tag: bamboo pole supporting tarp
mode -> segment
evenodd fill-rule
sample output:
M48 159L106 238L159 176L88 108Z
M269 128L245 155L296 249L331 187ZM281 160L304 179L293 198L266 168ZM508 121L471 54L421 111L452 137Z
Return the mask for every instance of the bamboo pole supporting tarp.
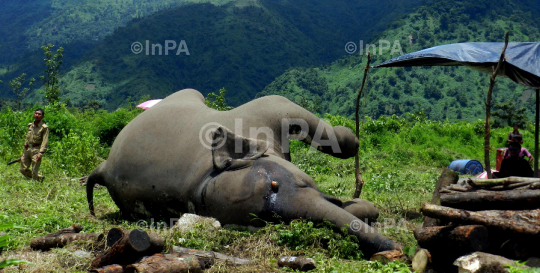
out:
M484 147L485 163L485 168L487 172L488 179L491 179L492 177L490 162L490 124L491 106L492 94L493 88L496 82L495 78L496 78L500 70L502 63L504 59L505 53L508 44L509 34L508 30L505 35L505 44L502 51L497 65L490 77L490 83L488 89L487 99L485 103L486 107L486 112L485 135L485 139L484 137L485 143Z
M364 87L368 72L370 68L371 56L369 50L367 53L367 63L364 69L364 74L361 86L357 95L356 104L356 110L355 114L356 122L356 136L358 140L360 140L359 133L360 129L359 128L359 104L361 95ZM359 150L355 156L355 177L356 183L355 181L356 188L354 193L353 198L357 198L360 196L364 182L362 175L359 169ZM360 151L360 146L359 149Z
M538 110L540 102L540 88L536 88L536 116L534 122L534 177L538 177L538 120L539 112Z

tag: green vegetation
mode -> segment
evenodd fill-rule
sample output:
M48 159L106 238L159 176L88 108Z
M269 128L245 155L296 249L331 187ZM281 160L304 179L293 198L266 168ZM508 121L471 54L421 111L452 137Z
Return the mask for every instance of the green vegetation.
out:
M509 29L511 42L534 41L540 40L537 4L533 4L528 1L514 0L499 4L485 0L473 1L459 1L429 2L403 18L392 22L386 30L370 41L376 45L376 50L370 49L373 57L372 65L376 65L400 54L395 52L391 55L395 41L399 42L404 53L414 52L425 48L444 44L462 42L502 42L504 33ZM361 105L364 114L374 118L384 115L401 115L408 112L424 111L430 120L464 120L472 122L480 118L485 118L485 100L490 76L465 67L406 67L404 68L380 68L370 70ZM298 102L304 97L313 103L321 100L319 113L328 113L350 117L354 115L356 94L360 86L366 59L358 50L352 56L335 61L332 65L313 68L292 68L272 82L258 95L279 94ZM533 91L518 85L507 79L501 79L496 85L493 93L494 103L514 101L517 108L526 107L525 116L532 120L534 105ZM391 44L389 49L381 50L379 40L388 40ZM368 41L364 41L363 54L365 55Z
M26 79L26 74L22 73L19 77L17 77L9 82L9 84L13 91L17 99L18 106L17 108L18 110L22 110L22 101L26 96L33 88L33 86L35 79L33 78L29 80L29 82L28 87L21 89Z
M8 259L0 261L0 270L6 267L13 265L24 264L28 264L28 262L23 260L15 259ZM9 241L10 237L9 235L1 235L0 233L0 254L1 252L3 247L7 246ZM21 228L13 224L9 224L1 223L0 221L0 231L6 229ZM5 216L0 214L0 218L5 218Z
M226 88L223 88L219 90L219 95L218 95L214 93L210 93L206 96L205 101L206 105L211 108L221 111L225 111L233 109L233 107L227 105L225 99Z
M497 103L493 106L496 110L491 114L494 118L494 126L498 127L511 126L516 122L520 124L526 124L528 120L526 114L526 107L517 107L512 100L507 102Z
M237 0L233 2L223 1L185 5L161 11L145 17L136 17L124 27L120 27L97 44L88 45L76 42L64 44L53 38L42 42L59 44L66 50L61 81L67 92L65 96L75 106L82 107L93 99L108 110L114 110L123 103L128 96L136 98L148 94L153 98L162 98L175 91L189 87L197 89L206 94L223 87L229 90L228 102L232 105L238 105L251 99L276 77L291 67L327 64L344 55L343 44L349 40L370 37L399 15L417 6L420 0L408 1L389 0L384 4L369 1L335 0L329 9L327 1L319 0L253 1ZM10 65L0 79L8 79L23 73L37 77L41 70L36 70L35 63L42 59L41 55L30 54ZM164 52L167 40L180 44L183 39L190 55L184 54L176 55L176 50L169 51L168 55ZM143 47L143 53L135 54L129 48L135 42L140 42ZM35 103L43 99L35 92L27 97L27 102ZM9 96L6 87L0 84L0 96ZM86 16L73 15L68 18L75 21ZM161 46L161 56L158 46L152 54L153 44ZM94 28L89 27L79 32L84 33ZM74 10L85 6L73 5ZM116 9L111 7L111 13L115 15ZM45 32L55 28L43 28ZM96 5L108 1L97 1ZM125 1L118 1L121 6Z
M73 1L61 0L35 0L37 1L7 2L3 3L0 18L1 25L0 34L4 38L0 43L0 47L3 51L0 55L0 63L12 62L15 56L22 55L25 50L33 50L45 44L50 43L65 45L71 44L75 47L82 44L87 45L96 44L108 35L112 34L116 28L124 26L133 19L150 15L158 11L183 5L187 3L195 3L206 2L218 4L223 4L231 0L182 0L178 1L168 0L145 0L141 1L119 0L100 0L96 1L80 0Z
M525 265L526 262L520 262L516 261L514 266L507 265L504 267L507 267L509 273L536 273L540 272L540 268L533 268L525 269L519 268L524 265Z
M69 250L80 248L90 251L98 251L90 246L76 245L43 254L22 249L33 237L52 232L75 223L83 224L85 232L105 232L112 227L137 228L140 224L121 219L117 208L105 188L95 189L98 218L88 217L85 188L79 185L78 178L86 175L106 157L116 134L131 120L143 111L129 101L126 107L110 113L90 108L83 111L60 104L45 107L45 120L51 129L50 150L45 156L41 169L46 177L43 183L27 180L20 175L17 165L6 167L5 163L20 156L26 125L31 119L32 108L22 112L7 108L0 110L0 123L5 124L0 130L0 199L3 205L0 211L10 223L16 223L29 229L11 229L6 232L14 239L1 256L1 260L23 256L44 271L58 271L62 272L85 271L90 261L74 257ZM471 123L427 120L422 112L401 116L382 116L377 119L367 118L361 125L360 165L366 183L361 197L373 202L380 210L381 215L375 229L405 246L415 247L416 243L412 231L422 220L419 210L424 202L429 201L441 169L453 160L467 158L480 160L483 156L483 129L481 120ZM199 226L195 230L180 232L167 228L157 230L171 244L216 251L257 260L257 266L232 269L223 265L215 266L210 272L233 272L277 271L276 260L280 255L306 255L314 258L320 267L314 272L343 272L347 271L374 272L408 272L406 264L397 262L386 265L363 260L354 239L344 233L336 232L326 224L316 224L305 221L271 224L257 231L245 231L229 228L218 231L208 226ZM295 141L291 144L293 163L312 177L322 192L336 196L343 200L350 200L354 190L354 159L340 160L318 152L301 142ZM494 147L503 147L509 127L493 129L492 140ZM325 118L328 123L354 128L354 122L344 117L327 114ZM223 100L225 90L221 89L218 95L211 95L206 98L216 108L226 109ZM533 138L530 130L522 130L527 144Z
M63 50L61 46L53 56L52 49L54 45L49 44L46 46L42 46L41 48L46 56L45 61L46 68L45 72L45 76L40 76L40 78L43 82L45 89L43 92L45 100L49 104L53 104L58 103L60 98L59 79L59 69L62 64Z

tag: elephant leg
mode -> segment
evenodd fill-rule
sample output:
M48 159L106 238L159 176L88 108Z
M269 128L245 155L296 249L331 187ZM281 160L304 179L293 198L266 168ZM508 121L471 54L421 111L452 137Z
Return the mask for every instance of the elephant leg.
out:
M371 202L361 199L356 198L351 201L343 202L342 208L356 217L367 223L376 222L379 216L379 212L377 208Z

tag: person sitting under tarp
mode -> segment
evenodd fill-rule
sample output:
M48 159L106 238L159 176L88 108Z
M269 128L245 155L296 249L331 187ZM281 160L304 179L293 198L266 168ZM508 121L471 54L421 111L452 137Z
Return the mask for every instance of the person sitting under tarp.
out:
M534 173L528 162L524 158L520 158L519 155L521 151L521 145L517 142L511 142L508 148L510 156L511 157L503 159L499 173L494 174L498 178L502 178L511 176L528 177L533 177Z
M531 163L534 159L534 158L531 154L526 148L522 147L519 153L519 157L524 159L524 157L526 157L528 158L528 162ZM512 138L512 142L516 142L520 144L524 143L523 142L521 136L515 136ZM509 150L507 148L506 150L503 157L504 158L509 158L510 156Z

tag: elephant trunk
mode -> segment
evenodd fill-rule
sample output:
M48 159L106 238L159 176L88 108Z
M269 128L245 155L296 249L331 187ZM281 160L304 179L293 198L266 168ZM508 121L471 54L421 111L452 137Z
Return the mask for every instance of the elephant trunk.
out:
M350 213L323 198L314 198L304 207L300 209L304 211L298 211L301 217L311 219L315 221L319 221L326 220L334 224L339 228L346 227L349 233L357 237L359 241L360 248L363 253L365 258L369 258L372 255L378 252L390 250L400 249L403 247L390 239L377 232L374 228L368 225Z

